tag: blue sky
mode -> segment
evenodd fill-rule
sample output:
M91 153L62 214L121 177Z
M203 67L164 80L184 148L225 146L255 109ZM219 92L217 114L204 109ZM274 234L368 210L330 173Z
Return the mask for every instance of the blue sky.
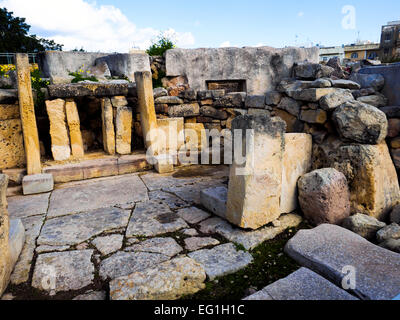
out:
M195 1L183 0L167 1L119 0L115 1L105 0L71 0L67 1L55 0L0 0L0 5L4 5L21 16L25 16L36 34L54 39L65 44L67 49L82 46L91 50L114 51L125 51L132 47L146 48L152 38L161 31L167 30L176 37L179 47L253 46L262 45L277 47L296 45L322 44L326 46L352 43L358 39L363 40L379 41L381 26L391 20L400 20L400 0L388 0L380 2L368 0L343 1L289 0L274 1L268 0L201 0ZM342 28L342 8L347 5L354 5L356 21L355 29L346 30Z

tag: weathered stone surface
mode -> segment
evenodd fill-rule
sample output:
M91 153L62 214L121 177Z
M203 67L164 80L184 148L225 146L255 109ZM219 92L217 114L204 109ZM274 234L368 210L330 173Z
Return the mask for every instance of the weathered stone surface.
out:
M357 90L361 89L361 85L356 82L349 80L342 79L334 80L331 79L332 86L336 88L348 89L353 90Z
M249 94L265 94L267 91L274 90L276 85L283 79L291 76L292 67L294 63L308 60L314 62L318 62L318 50L314 48L307 49L293 48L278 49L267 47L259 47L257 48L247 47L245 48L192 49L178 49L168 50L166 54L166 62L167 76L186 75L189 81L190 87L196 90L206 90L206 80L227 80L248 79L246 83L247 90Z
M168 91L164 88L162 87L158 87L160 88L155 88L153 89L153 93L154 99L156 99L160 97L166 96L168 95Z
M277 281L251 296L246 298L245 300L282 300L287 301L294 300L307 301L351 300L358 300L353 296L342 289L341 289L316 273L306 268L301 268L284 279L282 279Z
M116 153L123 155L130 154L131 152L132 125L132 108L124 106L126 107L117 107L116 114L115 124L116 136Z
M8 177L2 173L0 176L0 295L2 295L7 287L10 279L10 275L13 267L10 262L9 231L10 225L9 218L7 210L6 192L8 184Z
M266 105L265 102L265 95L247 95L245 101L245 107L247 108L251 108L264 109Z
M338 107L344 103L349 101L353 101L354 99L353 95L352 95L351 91L342 89L336 89L336 90L320 99L320 105L323 110L328 111L336 109Z
M12 271L15 265L18 260L20 254L25 243L25 229L23 224L20 219L10 219L9 234L9 239L8 237L9 245L9 255L10 271Z
M298 200L297 183L300 177L310 171L312 163L312 139L311 135L299 133L291 134L285 133L285 149L283 157L282 170L282 181L280 205L280 213L290 213L296 210L298 206Z
M93 250L85 250L81 251L74 251L55 253L41 254L37 259L33 275L32 283L32 287L54 293L81 289L91 284L94 279L94 267L91 261Z
M394 240L400 239L400 227L398 224L394 223L392 223L392 224L383 228L378 231L376 235L379 242L383 242L388 240L391 239L396 239Z
M184 104L172 106L169 107L168 111L168 115L171 117L185 117L183 118L190 117L199 116L200 114L200 107L198 103L194 103L190 104Z
M363 213L379 219L383 219L389 214L393 207L400 202L399 185L395 168L391 159L387 145L385 143L378 145L351 145L338 148L338 159L331 159L331 163L335 168L344 173L348 180L350 191L351 213Z
M106 231L117 229L124 227L128 224L130 213L130 211L113 208L105 208L83 213L65 216L47 220L43 227L37 243L41 245L54 245L58 246L63 245L72 245L81 243L89 239Z
M68 126L71 145L72 155L79 158L84 156L84 150L82 136L80 128L80 122L79 115L76 104L73 100L68 100L65 105L66 117Z
M328 116L326 111L319 109L315 110L302 110L300 114L300 120L301 120L307 123L316 124L324 124L328 120Z
M246 142L246 129L254 129L254 139L250 139L248 143L252 144L242 148L253 148L252 152L248 152L243 159L238 158L236 154L233 166L231 164L230 173L226 218L232 223L243 228L257 229L277 219L280 215L280 202L282 178L282 162L284 150L286 124L279 118L244 116L236 117L232 124L232 129L243 130L242 142ZM239 163L240 159L243 163Z
M190 205L184 201L176 196L172 194L157 190L159 191L151 191L149 194L149 199L152 200L160 200L165 203L173 210L179 209L182 208L187 207Z
M361 85L361 88L371 88L371 87L378 91L380 91L383 87L385 83L385 80L383 76L379 74L367 74L353 73L350 78L350 80L356 82Z
M329 79L319 78L321 79L317 79L312 82L311 85L312 88L327 88L332 87L332 85Z
M343 220L350 215L350 195L346 177L340 172L332 168L327 168L314 171L301 177L298 182L299 194L299 203L306 218L316 225L326 223L337 224L341 224Z
M276 91L268 91L265 95L265 104L269 106L273 105L274 106L278 105L280 102L282 98L282 94L280 92Z
M128 96L129 83L100 83L92 82L90 83L82 83L60 84L53 84L48 86L49 93L50 97L55 98L72 98L90 96L102 97L119 96Z
M189 257L193 259L198 263L204 268L206 273L210 280L214 280L215 278L233 273L242 269L249 265L253 260L252 256L247 252L242 251L238 251L232 243L228 243L215 247L212 249L205 249L193 252L188 254Z
M335 91L335 89L333 88L310 88L308 89L304 89L289 91L287 91L288 96L296 100L306 101L311 102L317 102L323 97Z
M162 96L155 99L155 101L156 104L166 104L179 105L184 103L185 102L181 99L175 96Z
M398 205L394 207L390 215L390 220L392 223L396 223L400 225L400 205Z
M205 288L204 282L206 278L206 275L203 268L192 259L186 257L182 257L161 264L150 269L134 273L126 277L119 278L110 282L110 295L112 300L175 300L184 295L193 294Z
M294 69L294 70L296 77L304 79L313 79L325 77L328 77L333 73L334 69L330 67L326 66L316 63L305 61L306 62L302 62L295 64Z
M364 214L357 214L347 218L343 220L342 226L347 229L350 230L366 239L371 240L375 239L376 233L387 225L383 222L380 221L373 217L368 216Z
M204 124L200 123L185 123L184 127L185 133L185 144L186 150L197 151L205 150L208 144L207 141L207 135L206 133Z
M184 144L185 139L184 136L184 118L167 118L165 119L157 119L157 125L160 132L158 136L159 152L162 153L174 154L181 149Z
M68 251L66 250L70 249L70 246L54 246L42 245L37 247L36 246L35 252L39 254L42 253L59 252Z
M123 235L116 234L114 235L99 237L98 237L92 241L92 243L100 252L103 256L105 256L115 252L121 249L123 244Z
M61 99L53 100L52 101L48 100L46 102L46 107L50 122L51 147L54 160L59 161L67 160L71 155L70 141L69 138L66 120L65 105L65 101Z
M299 115L301 105L300 102L288 97L283 97L280 102L277 108L284 110L288 112L296 117Z
M0 169L15 168L13 167L21 166L26 163L26 158L24 146L23 133L21 121L20 119L13 119L9 120L0 121Z
M226 210L228 194L228 189L225 187L215 187L217 188L212 188L201 190L200 197L201 204L208 210L218 216L222 218L226 218Z
M199 238L201 237L192 237L184 240L185 244L185 248L189 251L195 251L206 247L213 246L220 244L221 243L217 240L213 238L209 237Z
M369 95L371 96L366 96L357 98L357 101L371 105L375 107L382 107L387 106L388 100L382 95Z
M311 88L312 81L307 81L297 80L292 78L288 78L283 80L279 83L277 87L277 91L282 93L286 93L290 91Z
M146 240L138 244L136 244L124 250L127 251L140 252L145 252L162 254L169 257L173 257L183 251L183 248L172 238L151 238L153 239Z
M285 248L285 252L303 266L307 267L334 282L337 286L341 287L343 281L348 274L348 269L344 269L350 266L355 269L356 282L356 288L351 291L358 297L362 299L379 300L390 300L397 296L400 285L400 256L396 253L386 250L374 245L365 239L352 232L338 226L324 224L312 230L303 230L298 232L288 243Z
M355 101L349 101L337 108L333 114L333 118L340 136L344 139L361 143L370 144L379 144L386 138L388 130L388 122L385 114L375 107Z
M0 121L15 119L19 119L20 115L19 109L19 105L17 104L0 104Z
M128 102L125 96L114 96L111 98L111 102L114 108L123 107L127 106L128 104Z
M133 206L135 202L148 200L147 190L140 178L136 174L86 181L77 185L73 185L63 188L54 190L51 196L48 214L49 217L53 217L88 211L100 208L105 208L114 206L129 205Z
M113 114L113 110L111 102L109 98L101 98L102 121L102 125L103 141L104 149L107 153L112 155L115 154L115 134Z
M199 235L199 234L196 229L192 228L190 229L185 229L181 232L185 235L190 237L194 237Z
M204 106L200 108L200 113L202 116L209 117L214 119L225 120L228 118L228 113L225 111L219 110L211 106Z
M304 125L298 118L298 114L297 116L293 116L293 115L283 110L277 109L273 112L275 112L275 116L280 117L286 124L286 132L289 133L295 133L303 131Z
M102 301L106 300L106 292L104 291L89 291L76 297L72 300L92 301Z
M179 217L176 213L173 213L167 205L161 201L153 200L148 202L138 203L135 208L126 231L126 236L129 238L137 236L156 236L177 231L184 228L188 228L188 226L184 220Z
M15 89L0 89L0 103L3 104L13 104L18 101L18 91Z
M53 190L54 186L54 182L53 177L51 174L36 174L34 175L28 175L23 178L22 185L24 195L28 195L44 193L48 192Z
M139 252L118 252L106 259L101 262L99 272L100 277L104 280L109 279L113 280L117 278L127 276L135 272L142 271L156 266L165 261L169 260L170 257L160 254L155 253Z
M211 215L206 212L195 207L191 207L189 208L179 209L177 213L179 217L180 217L188 223L191 224L196 224L210 217L210 216Z
M389 239L378 245L380 246L387 249L395 252L400 253L400 239Z

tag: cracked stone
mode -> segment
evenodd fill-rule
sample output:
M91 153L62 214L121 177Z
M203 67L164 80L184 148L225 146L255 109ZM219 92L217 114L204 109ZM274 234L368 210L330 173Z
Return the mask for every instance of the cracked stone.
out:
M11 197L7 199L8 203L8 210L10 218L13 219L23 218L31 216L40 215L46 214L49 204L50 193L44 193L44 194L24 196L19 196Z
M149 199L152 200L160 200L164 202L173 210L184 208L189 206L189 204L184 201L176 196L172 194L158 190L156 191L151 191L149 194Z
M183 248L172 238L154 238L152 239L146 240L138 244L136 244L131 247L125 249L125 251L142 252L158 253L171 257L175 256L179 253L183 251Z
M121 249L123 244L123 235L120 235L117 234L113 235L101 237L98 237L92 241L92 243L100 252L103 256L105 256L115 252Z
M220 244L221 243L217 240L213 238L209 237L202 238L198 237L192 237L184 240L185 244L185 248L189 251L195 251L206 247L213 246Z
M206 212L195 207L191 207L189 208L185 208L178 211L177 214L188 223L191 224L196 224L210 217L210 216L211 215Z

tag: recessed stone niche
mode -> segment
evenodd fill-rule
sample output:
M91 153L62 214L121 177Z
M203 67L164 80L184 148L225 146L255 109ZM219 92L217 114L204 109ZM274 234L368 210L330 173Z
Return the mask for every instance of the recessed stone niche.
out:
M246 84L246 80L208 80L207 82L206 80L207 89L210 90L225 90L225 93L238 92L247 92Z

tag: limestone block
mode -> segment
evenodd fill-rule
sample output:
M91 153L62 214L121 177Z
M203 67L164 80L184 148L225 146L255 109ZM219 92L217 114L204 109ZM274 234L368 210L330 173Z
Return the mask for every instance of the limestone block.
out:
M125 96L115 96L111 98L111 102L114 108L127 106L128 104L127 100Z
M339 148L339 155L337 160L331 159L332 164L335 168L344 173L348 180L350 189L351 213L363 213L374 217L381 220L389 214L393 207L400 203L400 195L399 184L397 174L386 143L377 145L365 145L357 144L346 146Z
M34 175L28 175L24 177L22 183L23 191L24 195L29 195L34 194L45 193L53 190L54 188L54 184L53 175L51 174L38 174Z
M22 124L20 119L12 119L10 120L0 121L0 169L12 168L16 167L21 166L26 163L23 136Z
M244 228L257 229L279 218L281 213L280 206L280 202L282 178L282 161L284 153L286 123L279 118L260 117L248 116L241 116L234 119L231 128L243 132L241 139L242 143L242 149L236 144L240 142L238 137L234 139L236 145L234 149L235 158L233 164L230 169L230 175L226 216L228 221L240 227ZM239 155L246 151L242 160ZM246 131L250 131L251 135L246 135Z
M65 107L65 101L61 99L53 100L52 101L48 100L46 102L46 107L50 122L50 133L52 145L51 148L54 160L61 161L69 159L71 155L71 151L69 137L66 120Z
M16 54L17 77L18 89L18 94L20 109L20 114L23 130L24 144L27 163L27 174L34 174L41 173L40 150L37 126L36 121L33 98L32 93L30 68L28 56L27 54Z
M132 109L128 107L124 106L125 107L118 107L116 111L116 118L115 122L116 128L116 153L123 155L130 154L131 152L132 125Z
M172 156L167 154L160 154L162 155L158 155L153 158L154 166L155 170L159 173L161 174L165 173L169 173L174 171L174 165L173 167L174 161L174 160Z
M113 116L113 110L111 102L109 98L101 98L102 119L102 123L103 143L105 152L111 155L115 155L115 134Z
M335 89L333 88L310 88L308 89L298 90L288 91L287 94L292 98L296 100L299 100L311 102L317 102L323 97L335 91Z
M19 107L17 104L0 104L0 121L5 120L15 119L19 119L20 118Z
M25 243L25 228L21 220L22 219L12 219L14 220L10 220L9 239L9 258L11 269L13 269L17 261Z
M206 149L208 144L207 141L207 137L205 129L204 124L200 123L186 123L184 124L185 134L185 140L186 148L187 150L196 151L201 151Z
M297 183L300 177L310 171L312 164L312 135L301 133L287 133L285 136L285 151L283 156L282 171L282 182L281 199L280 203L281 213L290 213L296 210L298 206L298 200Z
M11 273L9 261L9 240L8 242L9 234L9 217L6 209L7 205L6 198L6 191L8 184L8 177L4 175L0 175L0 295L2 295L8 284L10 275Z
M157 119L157 125L159 130L158 139L159 147L159 151L161 154L166 153L171 154L175 154L179 150L182 145L182 137L179 136L185 134L182 132L184 124L184 118L167 118L165 119Z
M226 187L217 187L201 190L200 197L201 204L207 209L211 212L218 216L222 218L226 218L226 207L227 203L228 191Z
M76 104L73 100L68 100L65 105L67 121L69 130L71 144L72 154L75 157L84 157L84 150L82 136L80 128L80 122L79 115Z

